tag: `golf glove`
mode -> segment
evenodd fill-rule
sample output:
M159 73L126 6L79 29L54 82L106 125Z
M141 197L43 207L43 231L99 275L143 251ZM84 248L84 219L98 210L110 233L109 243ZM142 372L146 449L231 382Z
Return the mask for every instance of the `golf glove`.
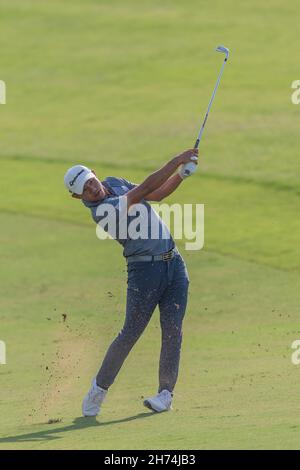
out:
M197 165L192 161L190 162L180 166L179 172L178 172L181 178L184 179L192 175L197 169ZM192 159L191 160L197 161L198 159L198 157L194 156L190 158Z

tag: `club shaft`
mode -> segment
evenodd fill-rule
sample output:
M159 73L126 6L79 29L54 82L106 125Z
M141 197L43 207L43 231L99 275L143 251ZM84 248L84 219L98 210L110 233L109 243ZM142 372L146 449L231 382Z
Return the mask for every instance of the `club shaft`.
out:
M210 110L220 81L225 65L227 61L227 57L226 57L223 62L217 81L212 95L210 100L206 114L202 125L198 135L197 139L195 143L194 148L199 148L200 143L204 129L208 116Z

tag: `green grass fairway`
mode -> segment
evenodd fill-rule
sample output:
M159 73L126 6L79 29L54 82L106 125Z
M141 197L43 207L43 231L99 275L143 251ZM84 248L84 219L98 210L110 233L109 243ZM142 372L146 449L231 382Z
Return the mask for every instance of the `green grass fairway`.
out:
M300 223L299 218L299 106L291 105L291 82L300 78L296 51L299 11L298 1L238 2L231 0L204 2L193 0L75 0L71 2L27 0L0 0L1 61L0 77L7 85L7 105L0 105L0 227L0 339L7 344L7 365L0 365L0 449L300 449L299 368L291 363L291 343L300 337L299 310ZM81 418L81 402L109 344L123 325L126 288L126 268L120 247L113 241L98 241L88 210L68 196L63 186L63 174L72 163L85 163L96 170L101 179L114 174L138 183L172 156L193 145L223 59L213 49L221 42L232 49L201 144L199 171L176 191L166 202L205 203L205 249L186 253L182 241L177 244L186 260L191 281L188 308L184 322L182 356L173 412L155 415L142 406L143 397L156 393L160 344L159 311L127 359L97 419Z

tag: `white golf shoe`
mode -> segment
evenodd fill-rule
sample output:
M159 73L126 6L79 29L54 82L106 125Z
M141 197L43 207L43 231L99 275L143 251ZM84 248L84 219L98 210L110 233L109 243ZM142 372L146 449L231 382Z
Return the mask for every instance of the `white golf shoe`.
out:
M167 411L172 409L172 400L173 394L167 390L162 390L161 392L156 395L152 397L148 398L143 402L144 406L154 411L159 412Z
M99 387L96 382L96 378L94 378L91 387L89 391L85 397L82 403L82 410L83 416L89 417L93 416L97 416L100 410L101 405L106 395L107 391Z

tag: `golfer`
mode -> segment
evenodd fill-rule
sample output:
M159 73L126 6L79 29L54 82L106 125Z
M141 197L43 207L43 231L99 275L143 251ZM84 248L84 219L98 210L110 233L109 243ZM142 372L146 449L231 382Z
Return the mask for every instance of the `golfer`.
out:
M184 173L184 166L191 162L197 163L198 149L189 149L169 161L161 168L146 178L142 184L135 185L122 178L108 177L103 181L99 180L95 172L82 165L75 165L67 171L64 178L65 185L73 197L80 199L85 206L90 209L94 221L110 234L107 214L112 209L117 214L116 219L117 230L121 222L129 225L134 218L131 213L139 204L143 208L148 228L148 237L129 237L129 231L124 235L115 230L114 238L124 247L123 254L127 263L128 280L125 322L121 330L108 349L99 371L82 403L83 416L96 416L107 393L129 353L145 329L157 305L159 306L162 338L159 367L159 382L158 393L144 401L144 405L156 412L163 412L171 409L174 388L177 381L182 337L182 323L186 309L189 279L184 261L177 249L168 228L147 201L160 201L172 193L186 177L191 175L195 170ZM158 225L158 236L153 237L151 227L154 223ZM125 218L121 215L126 207Z

